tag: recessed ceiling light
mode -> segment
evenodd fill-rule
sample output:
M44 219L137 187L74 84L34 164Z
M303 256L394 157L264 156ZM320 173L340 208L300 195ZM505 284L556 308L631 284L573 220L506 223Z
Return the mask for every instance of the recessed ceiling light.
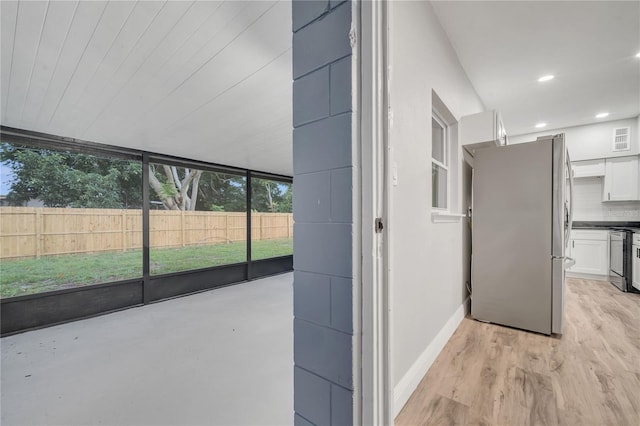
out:
M635 57L640 58L640 52L638 52L635 56Z
M545 82L553 79L554 77L554 75L546 75L541 77L537 80L540 82Z
M595 116L597 118L604 118L608 116L610 114L607 112L602 112L604 113L600 113Z
M546 127L547 123L542 122L535 125L536 128L541 128Z

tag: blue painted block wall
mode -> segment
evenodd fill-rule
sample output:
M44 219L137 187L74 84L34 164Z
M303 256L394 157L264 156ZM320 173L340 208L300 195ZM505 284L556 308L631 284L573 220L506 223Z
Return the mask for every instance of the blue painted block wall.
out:
M349 425L353 423L352 318L352 174L353 170L351 125L352 115L351 85L352 67L349 35L352 18L350 1L293 0L293 99L294 217L295 221L294 244L294 425Z

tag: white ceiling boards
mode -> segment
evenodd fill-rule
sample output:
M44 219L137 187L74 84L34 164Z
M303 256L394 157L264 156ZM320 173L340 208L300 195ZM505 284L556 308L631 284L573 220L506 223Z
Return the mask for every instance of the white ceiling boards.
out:
M1 40L2 124L7 126L275 173L292 175L291 74L291 4L287 1L197 1L193 2L117 1L106 2L38 1L27 2L1 1Z
M546 122L549 129L585 124L597 121L595 115L602 112L610 112L607 121L637 116L640 112L640 59L634 56L640 51L640 1L435 1L433 7L473 85L487 108L501 110L508 133L512 135L535 132L535 123ZM556 77L546 82L538 82L539 78L551 74Z
M289 1L27 1L2 1L0 5L1 95L2 125L280 174L292 175L291 5ZM608 121L637 116L640 111L640 39L640 1L434 1L432 5L474 87L488 109L500 109L508 132L512 135L535 132L535 123L547 123L546 130L595 122L597 113L609 112ZM538 83L540 77L551 74L556 78Z

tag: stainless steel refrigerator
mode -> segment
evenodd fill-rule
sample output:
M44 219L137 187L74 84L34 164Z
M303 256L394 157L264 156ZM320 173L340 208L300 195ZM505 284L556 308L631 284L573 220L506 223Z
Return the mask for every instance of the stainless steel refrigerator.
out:
M473 175L472 238L472 288L471 315L476 319L546 334L562 332L564 312L565 270L572 260L567 255L572 216L571 202L572 180L569 156L565 145L564 134L540 138L534 142L482 149L475 152Z

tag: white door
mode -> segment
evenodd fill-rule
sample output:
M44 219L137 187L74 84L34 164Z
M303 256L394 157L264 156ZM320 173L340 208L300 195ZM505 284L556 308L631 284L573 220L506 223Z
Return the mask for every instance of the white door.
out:
M603 201L617 201L638 200L638 156L633 157L625 157L606 159L606 169Z

